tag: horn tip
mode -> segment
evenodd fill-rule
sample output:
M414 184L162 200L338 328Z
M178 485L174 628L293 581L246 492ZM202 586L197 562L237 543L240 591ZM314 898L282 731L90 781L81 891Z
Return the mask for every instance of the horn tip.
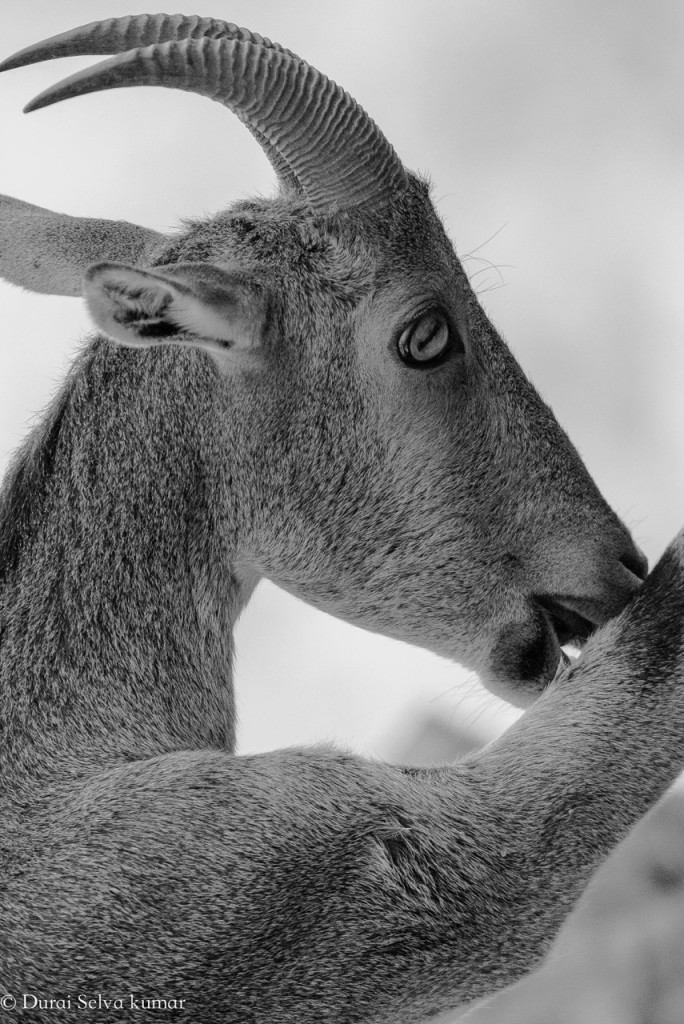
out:
M16 68L21 66L21 62L17 60L17 55L14 55L7 58L0 62L0 72L13 70Z
M23 108L23 113L27 114L33 112L46 106L51 102L49 98L43 94L40 94L27 103Z
M38 48L35 43L14 53L0 62L0 72L13 70L30 65L35 62L36 58L35 54Z

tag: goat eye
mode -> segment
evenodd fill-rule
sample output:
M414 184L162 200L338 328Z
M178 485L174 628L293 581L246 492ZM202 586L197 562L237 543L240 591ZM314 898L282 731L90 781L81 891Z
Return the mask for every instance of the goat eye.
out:
M422 315L405 329L400 336L397 344L399 356L407 366L423 368L434 365L443 359L453 347L453 336L449 324L442 314L431 312Z

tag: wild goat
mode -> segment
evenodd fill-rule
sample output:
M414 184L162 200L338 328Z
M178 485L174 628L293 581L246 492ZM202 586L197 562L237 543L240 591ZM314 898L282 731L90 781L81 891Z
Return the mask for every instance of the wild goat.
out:
M3 805L2 970L10 1001L28 996L33 1021L54 1019L43 1000L62 1000L62 1020L81 1020L80 996L148 1016L140 999L166 1000L177 1019L199 1022L407 1021L502 985L536 962L599 859L675 774L682 756L682 713L670 681L678 665L661 627L680 616L678 588L660 575L587 657L555 678L562 641L587 634L625 606L645 574L645 561L601 497L570 443L479 307L420 179L406 170L376 126L349 96L291 52L223 21L156 15L94 23L24 50L2 67L81 52L117 55L39 96L29 109L97 89L156 84L199 92L232 108L263 146L281 182L275 199L244 202L168 237L133 225L69 218L5 197L0 208L0 273L31 290L83 295L101 334L77 360L64 388L13 463L0 508L0 696ZM498 692L535 706L499 743L451 770L406 771L324 748L234 757L231 626L263 576L337 616L467 662ZM646 783L634 773L654 737L668 742ZM652 655L657 688L643 667Z

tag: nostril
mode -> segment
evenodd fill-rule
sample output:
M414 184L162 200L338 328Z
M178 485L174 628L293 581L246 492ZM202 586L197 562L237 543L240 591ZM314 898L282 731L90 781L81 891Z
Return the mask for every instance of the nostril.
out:
M640 549L635 545L618 559L624 566L640 580L645 580L648 574L648 561L646 557Z

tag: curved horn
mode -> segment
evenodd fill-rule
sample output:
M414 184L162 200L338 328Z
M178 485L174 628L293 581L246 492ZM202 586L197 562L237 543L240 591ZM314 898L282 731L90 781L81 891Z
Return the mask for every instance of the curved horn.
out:
M144 14L92 22L30 45L0 62L0 70L11 70L45 60L78 55L114 54L163 42L205 38L218 39L227 38L253 42L289 55L296 60L302 60L296 54L265 37L223 20L193 16L156 14Z
M406 185L406 172L391 146L361 107L343 90L291 52L234 25L209 19L158 16L120 19L90 25L28 48L0 65L1 70L68 53L81 53L97 48L97 52L136 47L74 75L39 95L25 109L33 110L70 97L104 89L142 85L156 85L183 89L207 96L231 108L251 129L278 171L296 179L315 212L325 213L332 207L385 207L396 190ZM156 41L143 46L149 37Z
M28 46L0 63L0 71L11 70L49 59L80 55L116 54L166 41L203 38L220 39L237 39L256 43L289 54L294 60L301 60L297 55L264 37L224 20L192 16L159 14L155 15L144 14L92 22ZM238 117L252 133L270 161L283 188L300 192L301 187L291 169L264 136L237 111Z

